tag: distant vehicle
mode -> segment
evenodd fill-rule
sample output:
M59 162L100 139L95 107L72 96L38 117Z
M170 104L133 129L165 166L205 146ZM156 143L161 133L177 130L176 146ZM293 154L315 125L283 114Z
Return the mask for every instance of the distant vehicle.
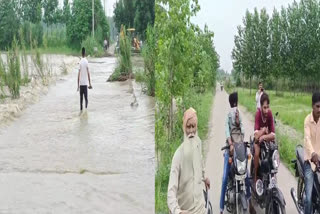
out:
M128 28L127 31L129 32L129 36L131 40L131 47L132 51L136 53L140 53L141 51L140 41L137 39L135 31L135 28Z
M139 41L136 36L135 29L136 28L130 28L126 30L129 32L128 35L129 38L131 43L131 51L134 53L140 53L141 51L141 49L142 41ZM120 45L119 36L117 36L117 41L116 45L115 52L119 52Z

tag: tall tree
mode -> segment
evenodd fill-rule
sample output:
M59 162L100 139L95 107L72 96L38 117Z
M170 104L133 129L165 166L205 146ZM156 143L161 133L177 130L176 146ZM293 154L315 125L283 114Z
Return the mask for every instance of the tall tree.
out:
M114 13L114 18L116 25L117 29L121 29L120 28L122 24L126 26L127 27L133 27L134 25L135 9L134 4L134 0L120 0L115 4Z
M270 38L269 21L269 17L267 13L265 8L260 11L259 24L256 33L258 39L256 44L258 47L258 56L257 60L258 66L257 76L261 78L261 79L265 81L270 76L269 74L270 68L269 70L270 58L270 46L269 48L270 42Z
M18 16L16 5L17 2L13 0L9 0L5 1L0 1L0 49L5 49L10 47L12 43L13 39L13 38L18 36L18 31L20 24L20 22Z
M73 0L72 14L69 25L67 25L67 30L69 43L74 47L79 48L81 43L85 38L91 34L92 30L92 1L84 0ZM95 32L100 30L99 35L95 34L97 38L109 37L109 26L100 0L95 0L94 5L95 16L94 18Z
M57 23L58 4L58 0L43 0L44 18L43 20L47 25L48 26L52 24Z
M41 21L42 15L41 11L42 7L42 0L20 0L21 8L21 13L23 21L29 21L33 23L37 23Z
M64 0L63 9L63 22L67 25L71 17L71 12L69 0Z
M277 85L281 70L282 70L281 61L281 24L280 15L279 13L275 8L273 12L272 18L270 21L270 33L271 31L270 40L270 63L271 71L276 82L276 94L278 89Z
M155 14L154 10L155 0L136 0L135 3L135 9L134 26L136 30L141 36L143 40L145 39L145 35L148 24L154 25Z

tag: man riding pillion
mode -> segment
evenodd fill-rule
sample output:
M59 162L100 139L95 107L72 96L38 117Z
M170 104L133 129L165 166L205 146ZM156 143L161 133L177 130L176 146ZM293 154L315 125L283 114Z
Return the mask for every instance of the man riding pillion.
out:
M320 124L319 120L320 116L320 92L315 92L312 97L312 112L305 118L304 125L304 168L305 190L306 195L304 203L304 214L312 214L312 200L313 180L313 176L314 176L313 172L317 166L318 168L319 166L320 142Z
M238 108L238 96L237 91L229 95L229 103L231 108L227 116L225 124L226 143L230 146L230 149L226 149L224 155L224 163L222 183L220 201L220 213L223 214L224 208L226 190L228 182L228 178L230 167L229 160L229 156L233 156L234 147L234 143L244 143L243 138L244 140L244 130L240 114ZM248 200L251 196L250 189L250 182L248 176L246 179L246 191L247 195L246 196ZM250 213L254 213L254 210L250 201Z
M206 203L203 190L211 188L209 179L204 177L205 173L202 157L202 144L201 140L198 136L197 129L197 118L196 111L190 107L184 114L183 121L184 141L178 148L173 156L169 181L167 198L168 208L172 214L205 214L209 213L208 206L206 208Z
M269 106L270 102L269 97L267 93L263 93L260 98L260 103L261 107L257 109L256 116L255 114L254 141L255 141L254 146L254 151L255 149L254 156L254 184L256 184L257 179L257 175L259 164L260 147L260 143L264 141L269 142L273 142L275 139L275 133L274 122L272 112Z

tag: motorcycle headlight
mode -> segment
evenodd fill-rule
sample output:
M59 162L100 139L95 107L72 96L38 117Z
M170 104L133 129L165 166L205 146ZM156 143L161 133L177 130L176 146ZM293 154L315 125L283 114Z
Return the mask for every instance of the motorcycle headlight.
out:
M246 160L245 160L242 162L238 160L237 161L237 170L239 174L244 174L246 171Z
M280 164L280 156L278 150L275 150L273 153L272 157L272 161L273 167L274 169L278 169L278 168Z

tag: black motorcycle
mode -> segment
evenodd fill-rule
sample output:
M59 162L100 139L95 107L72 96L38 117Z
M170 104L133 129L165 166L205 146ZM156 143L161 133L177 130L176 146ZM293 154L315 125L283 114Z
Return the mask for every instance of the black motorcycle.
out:
M281 191L277 186L277 180L276 176L280 162L280 158L277 144L274 142L265 142L265 141L260 144L260 159L256 184L252 183L252 195L253 199L257 202L262 209L265 208L265 214L286 214L285 205L286 205L284 197ZM254 178L254 151L253 147L254 141L251 140L251 152L253 156L251 167L251 174Z
M234 143L234 151L230 168L228 177L228 181L226 194L227 198L225 204L227 211L233 214L241 214L239 213L245 214L249 213L248 208L248 202L246 198L246 191L245 180L247 176L247 170L248 160L247 147L249 147L249 142L243 143ZM229 149L231 146L224 146L221 150Z
M297 192L297 194L294 188L291 188L291 195L298 211L301 214L305 213L304 212L304 205L305 193L304 172L304 151L303 146L299 145L296 148L296 157L297 159L292 161L293 165L294 163L295 173L296 177L298 177ZM315 172L314 173L314 179L312 197L312 202L313 212L311 213L317 214L315 213L320 213L320 168L318 167L317 167Z

